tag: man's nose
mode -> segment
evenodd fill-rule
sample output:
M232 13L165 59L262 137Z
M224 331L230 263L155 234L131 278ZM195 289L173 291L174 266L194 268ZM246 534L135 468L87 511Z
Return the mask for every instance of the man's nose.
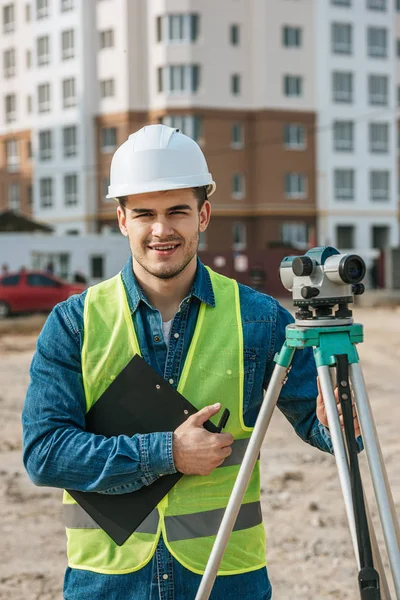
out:
M152 234L156 237L163 237L167 235L170 235L173 231L167 219L163 217L164 218L159 218L153 223L152 228Z

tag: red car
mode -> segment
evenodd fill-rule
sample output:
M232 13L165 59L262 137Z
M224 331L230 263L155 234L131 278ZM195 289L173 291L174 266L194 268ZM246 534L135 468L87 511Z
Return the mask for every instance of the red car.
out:
M21 270L21 272L9 273L0 277L0 319L12 314L19 313L29 313L45 311L49 311L58 303L65 300L72 295L83 292L87 285L76 283L68 283L59 278L47 273L36 271Z

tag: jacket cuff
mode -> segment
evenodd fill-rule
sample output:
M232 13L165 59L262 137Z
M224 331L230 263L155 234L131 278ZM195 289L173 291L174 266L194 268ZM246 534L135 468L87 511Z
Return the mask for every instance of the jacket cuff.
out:
M173 457L173 432L157 432L153 433L140 435L140 439L141 469L148 485L152 484L159 476L176 473Z

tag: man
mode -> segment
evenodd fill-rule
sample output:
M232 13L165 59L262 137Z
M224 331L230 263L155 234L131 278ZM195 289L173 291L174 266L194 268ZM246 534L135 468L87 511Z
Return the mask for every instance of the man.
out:
M64 599L149 600L162 599L189 600L195 596L225 507L274 366L273 357L284 342L285 327L293 319L274 299L217 274L203 266L197 257L199 233L207 230L211 209L209 198L216 188L198 144L177 130L161 125L150 125L132 135L113 155L109 197L119 199L117 211L120 230L129 240L132 256L119 275L63 302L54 309L40 334L31 369L31 380L23 413L25 466L34 484L119 495L149 485L161 476L178 471L185 475L157 507L155 529L134 534L119 548L102 530L86 524L84 516L69 494L64 493L64 507L68 515L68 564L64 586ZM196 406L200 411L173 432L106 438L85 432L85 414L136 352ZM259 467L257 463L210 598L270 599L271 589L265 564L265 542L260 506ZM321 395L317 401L316 372L311 352L306 349L295 356L293 368L278 405L296 431L305 441L325 451L333 451ZM202 427L207 418L217 419L221 404L232 412L224 433L212 435Z

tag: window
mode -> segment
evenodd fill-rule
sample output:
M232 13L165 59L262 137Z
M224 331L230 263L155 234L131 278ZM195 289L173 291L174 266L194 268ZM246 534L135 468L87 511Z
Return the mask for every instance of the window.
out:
M233 123L231 127L231 147L237 149L239 149L244 147L244 128L242 123Z
M184 134L190 137L196 141L196 142L201 143L203 139L203 121L201 117L196 115L167 115L159 119L162 123L171 127L180 129Z
M75 174L71 174L64 177L64 202L66 206L73 206L77 205L78 201L78 176Z
M400 12L400 0L397 0L396 3L396 8L397 12Z
M12 275L10 276L9 276L2 278L1 283L4 286L15 286L19 284L21 278L20 275Z
M399 57L400 59L400 40L398 37L396 45L397 53L397 57Z
M91 256L91 277L96 279L100 279L104 277L104 257L102 256Z
M52 131L50 130L39 131L39 157L40 161L46 161L52 159Z
M354 150L354 125L352 121L335 121L334 124L333 130L334 146L334 150L340 152L350 152Z
M8 186L8 206L9 210L16 211L20 209L21 198L20 197L20 184L18 183L10 183Z
M385 11L386 11L387 7L387 0L367 0L367 8L372 10Z
M75 78L70 78L63 80L62 84L63 102L63 107L68 108L76 106L76 95L75 82Z
M34 287L52 287L56 288L61 286L60 282L45 275L37 273L32 273L27 275L27 285Z
M49 13L48 0L36 0L36 13L37 19L40 19L45 18L49 16Z
M31 185L30 184L27 188L27 203L29 207L32 207L33 205L33 186Z
M388 77L384 75L369 75L368 79L368 83L369 105L381 105L385 106L388 105Z
M381 170L375 170L370 172L370 199L373 201L388 201L390 198L390 193L389 189L390 185L390 175L389 171Z
M243 199L245 195L245 178L243 174L241 173L234 173L232 176L231 188L232 190L232 197L235 199Z
M78 155L77 154L77 128L74 124L73 126L68 126L63 128L63 154L66 158Z
M52 207L53 201L53 182L51 178L42 178L39 180L40 194L40 204L41 208L48 208Z
M32 154L32 144L30 139L27 143L27 151L28 159L31 160L32 160L33 155Z
M233 240L232 248L237 251L246 249L247 241L247 234L246 227L245 223L239 222L233 223L232 234L232 242Z
M19 170L20 162L18 147L18 142L16 139L6 140L5 146L6 152L6 156L7 172L15 172Z
M27 101L27 113L30 114L32 113L32 96L30 95L28 95L26 99Z
M102 180L102 200L106 202L110 202L110 199L106 198L106 197L108 194L108 190L110 183L110 178L108 177L104 177Z
M102 144L101 148L103 153L113 152L116 146L116 127L108 127L102 129Z
M354 248L354 237L355 229L353 225L338 225L336 228L336 248L343 250L350 250Z
M387 28L369 27L368 26L367 37L368 56L373 57L382 58L387 57L388 53L388 45L387 41L388 39L387 32Z
M400 86L397 86L397 105L400 106Z
M50 110L51 97L50 96L50 84L42 84L38 86L38 109L39 113L49 112Z
M99 32L100 38L100 49L109 48L114 47L114 31L113 29L109 29L107 30L101 31Z
M331 0L331 4L337 6L345 6L350 7L351 5L351 0Z
M241 79L239 74L235 74L231 75L231 93L234 95L239 95L241 90L240 91L241 83Z
M302 30L300 27L296 27L284 26L282 29L282 42L283 46L288 47L301 47L302 43Z
M14 94L7 94L4 99L5 103L5 117L6 123L10 123L16 121L16 95Z
M331 36L332 52L336 54L346 54L348 55L352 53L352 27L350 24L336 23L332 23L331 32Z
M3 6L3 33L9 33L14 31L15 27L15 14L14 3Z
M9 78L15 75L16 64L16 60L15 49L4 50L3 57L3 66L4 78Z
M302 96L302 84L303 80L301 76L284 75L284 95L289 97L296 96Z
M31 20L31 6L30 4L26 4L25 7L25 19L26 23L29 23Z
M372 244L373 248L383 249L389 246L390 242L390 228L387 226L372 226Z
M285 148L289 149L304 150L306 146L306 131L304 126L302 125L290 123L284 125L284 142Z
M114 79L109 79L101 81L100 82L100 94L101 98L113 97L115 94L115 84Z
M70 11L74 9L74 0L61 0L61 12L66 12Z
M42 36L37 39L37 62L38 66L48 65L50 61L50 47L49 36Z
M284 183L284 191L286 198L293 199L301 199L306 197L306 177L300 173L291 172L285 174Z
M389 153L389 123L369 123L369 146L370 152L375 153Z
M164 15L157 18L157 41L163 41L167 43L171 43L194 42L198 39L200 18L198 14L190 13L192 14L174 14Z
M62 31L62 59L67 60L75 56L75 51L74 30L72 29L68 30Z
M348 72L334 72L332 75L333 97L333 101L337 103L351 103L353 100L353 74Z
M200 80L200 66L192 64L193 65L177 65L161 67L158 71L158 92L177 93L194 93L198 91Z
M231 45L239 45L240 41L240 29L239 25L235 24L234 24L230 26L230 35L229 37Z
M284 222L281 226L281 242L286 245L300 249L306 249L308 246L308 224L301 222Z
M28 50L26 52L26 68L29 70L31 67L31 52L32 51Z
M355 194L355 175L354 170L350 169L338 169L334 171L334 196L336 200L354 200Z

